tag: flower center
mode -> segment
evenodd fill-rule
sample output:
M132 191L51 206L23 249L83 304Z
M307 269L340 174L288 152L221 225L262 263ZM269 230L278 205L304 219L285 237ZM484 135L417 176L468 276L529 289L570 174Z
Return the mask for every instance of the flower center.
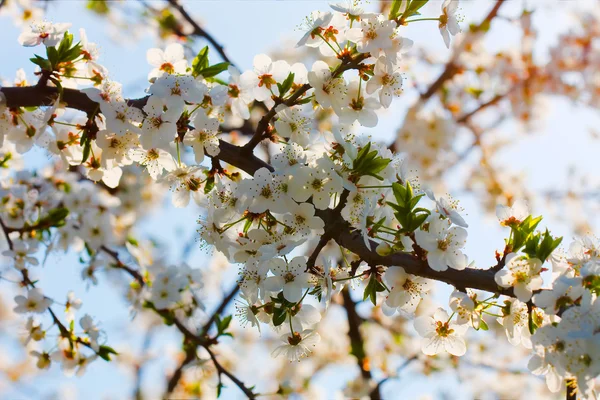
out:
M264 86L269 89L273 85L277 82L273 79L271 74L264 74L258 77L259 81L258 86L260 87Z
M437 334L442 337L446 337L453 333L455 331L454 330L450 328L448 322L437 321L436 324L437 324L436 331Z
M170 63L163 63L160 67L159 69L169 74L173 74L174 72L174 66Z

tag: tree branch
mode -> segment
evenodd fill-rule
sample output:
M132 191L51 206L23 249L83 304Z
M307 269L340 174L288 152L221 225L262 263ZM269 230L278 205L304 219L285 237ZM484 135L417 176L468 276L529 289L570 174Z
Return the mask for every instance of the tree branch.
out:
M346 311L349 326L348 335L351 347L351 354L355 356L357 360L357 364L360 370L362 378L368 380L369 382L373 382L373 378L370 370L368 358L365 351L364 340L360 332L360 326L364 320L359 316L356 310L356 304L352 299L347 286L342 290L343 306ZM382 398L381 397L378 384L370 393L370 398L374 400Z
M217 42L209 33L200 26L181 4L176 0L167 0L168 3L179 12L186 21L192 26L194 30L192 33L193 35L205 38L211 45L219 54L223 60L223 61L227 62L233 66L235 66L233 62L229 58L225 52L224 47Z
M429 87L425 92L421 94L420 99L424 102L431 98L444 84L447 81L453 78L460 70L454 61L454 57L452 57L446 65L444 70L440 75ZM491 21L497 16L500 7L504 4L505 0L498 0L494 6L481 23L475 26L467 33L464 35L473 35L479 32L488 32ZM455 54L461 51L464 46L471 37L464 37L461 44L461 48L456 50Z
M338 215L331 208L326 210L316 210L316 215L323 219L326 225L335 224L341 229L336 229L333 239L340 245L353 252L369 264L378 265L403 267L407 273L444 282L457 287L476 289L514 297L512 289L499 288L494 279L495 271L466 268L463 272L450 269L441 272L432 270L426 262L408 253L398 253L386 256L381 256L366 247L360 234L352 229L348 222ZM220 150L218 158L223 161L241 169L252 176L259 168L266 168L274 172L273 167L252 154L248 154L243 148L220 140L219 144ZM5 95L7 102L11 107L47 105L51 103L46 96L57 91L53 88L20 87L0 88ZM96 103L92 101L84 94L76 90L65 89L65 98L71 108L82 110L96 108ZM141 108L146 98L127 101L133 106Z

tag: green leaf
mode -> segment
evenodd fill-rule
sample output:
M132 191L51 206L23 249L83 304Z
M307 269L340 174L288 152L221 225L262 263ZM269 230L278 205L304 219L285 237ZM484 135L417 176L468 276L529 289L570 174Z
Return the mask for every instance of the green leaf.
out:
M52 70L52 66L49 60L46 59L37 55L36 54L34 58L30 58L30 61L36 65L38 65L41 69L45 70L50 71Z
M427 4L429 0L412 0L410 4L408 6L404 14L403 13L403 18L406 18L418 14L418 10L422 8L425 4Z
M376 293L385 291L385 288L375 275L376 274L371 274L371 276L365 290L363 297L363 301L369 297L373 305L376 305Z
M219 335L224 334L227 329L229 326L232 320L232 315L230 315L221 320L217 315L217 325L218 333Z
M211 176L207 178L204 189L204 193L207 194L214 188L215 184L215 180L214 176Z
M490 330L489 329L489 326L487 324L482 317L481 319L480 317L479 328L480 329L486 331Z
M393 0L391 8L389 14L388 19L393 20L396 18L399 12L401 6L403 2L408 1L406 0Z
M90 155L91 149L91 142L88 138L88 140L86 140L84 144L82 140L83 148L82 164L86 162Z
M285 321L287 317L287 313L285 309L283 308L276 308L274 309L273 318L273 324L274 326L278 326L282 325Z
M529 330L532 335L534 334L537 328L537 325L535 324L532 311L530 311L528 315L528 326Z
M58 63L59 58L58 57L58 52L56 48L51 46L46 48L47 55L48 59L49 60L52 67L51 70L55 69L54 68Z
M222 63L215 64L206 68L202 69L199 74L200 75L205 78L210 78L228 69L228 68L230 64L227 62L220 62Z
M201 74L201 71L207 68L209 64L208 58L208 54L209 50L208 46L205 46L192 61L192 76L196 77Z
M106 361L111 361L110 355L112 354L117 355L119 354L111 347L105 345L101 345L98 350L97 354Z
M278 82L279 96L282 97L291 89L294 80L295 74L293 73L289 73L286 79L280 84Z

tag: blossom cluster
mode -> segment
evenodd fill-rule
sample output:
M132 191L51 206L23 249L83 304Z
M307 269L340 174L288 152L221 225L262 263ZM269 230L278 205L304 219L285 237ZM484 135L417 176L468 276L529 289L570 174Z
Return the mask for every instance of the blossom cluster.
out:
M49 251L58 249L82 253L83 277L96 285L98 270L125 269L136 281L127 288L127 296L136 311L153 310L167 322L184 321L184 334L204 308L205 275L186 265L170 266L153 258L148 247L134 239L131 228L162 190L169 186L174 207L187 207L192 199L205 210L198 221L200 239L239 266L240 299L236 311L243 324L280 333L282 343L271 352L295 362L309 355L321 339L317 325L340 291L355 287L387 316L415 314L414 329L421 339L421 351L429 357L444 352L461 357L468 351L465 339L470 328L487 331L497 320L511 344L534 352L529 367L534 374L544 375L551 391L562 389L564 381L576 381L580 391L591 398L596 375L600 374L597 336L600 329L600 243L588 236L572 245L566 257L557 249L562 239L537 230L542 217L533 217L524 201L496 210L501 226L511 229L491 274L476 268L465 253L468 231L462 207L448 196L437 197L408 166L414 164L440 173L446 160L441 159L456 137L456 127L434 113L424 119L417 107L410 110L396 145L409 155L401 155L355 130L377 126L378 114L402 94L404 54L412 47L412 40L401 36L402 27L418 14L420 2L397 2L390 14L367 13L355 3L331 5L332 11L311 13L302 26L304 33L297 46L317 49L321 57L309 67L257 54L251 70L241 72L227 62L210 65L207 47L191 58L179 42L148 50L149 74L145 98L125 99L121 84L110 79L108 69L99 63L99 50L81 30L77 44L67 25L36 21L19 36L21 45L46 49L46 55L33 58L41 86L57 96L43 107L12 107L0 102L0 165L15 170L0 179L1 223L10 249L4 252L27 293L15 297L16 314L49 314L58 331L56 351L32 352L42 370L59 361L64 371L82 373L89 362L115 354L92 316L86 314L78 320L83 333L75 330L75 314L82 304L71 292L65 306L67 326L53 312L54 303L30 277L40 265L40 243ZM458 1L445 0L437 23L446 46L459 31ZM424 315L419 310L438 279L455 286L446 308ZM59 163L36 174L18 170L21 156L36 147L44 149ZM224 141L232 128L241 128L251 124L254 134L240 147ZM47 340L46 329L37 318L27 319L28 342ZM268 140L268 162L253 155L257 144ZM319 129L317 114L329 112L332 128L326 131ZM226 334L230 319L215 318L218 332L213 341ZM551 288L542 290L546 261L552 264ZM461 273L480 273L483 282L461 283ZM124 265L116 248L125 249L138 271ZM85 103L75 104L68 97L74 93L84 94ZM29 86L21 71L13 86ZM252 116L258 108L265 108L259 120ZM70 107L85 113L71 114Z

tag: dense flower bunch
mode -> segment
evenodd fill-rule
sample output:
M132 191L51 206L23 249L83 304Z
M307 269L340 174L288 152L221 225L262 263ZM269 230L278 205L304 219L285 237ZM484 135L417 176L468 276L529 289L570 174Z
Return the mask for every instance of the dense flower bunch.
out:
M455 139L456 126L436 114L412 107L395 145L397 152L355 131L377 126L379 113L402 95L404 56L414 42L402 36L402 27L416 19L426 1L394 1L388 14L367 13L356 3L331 5L332 11L316 11L305 19L297 46L316 49L321 56L310 67L257 54L249 71L239 71L227 61L211 65L207 46L190 58L179 42L148 50L148 96L135 100L124 98L121 84L111 80L107 69L99 61L99 51L82 30L77 43L68 25L36 20L19 36L19 43L46 52L31 59L37 67L38 85L29 87L21 71L13 87L0 88L0 166L13 170L0 177L1 223L9 248L4 253L25 292L15 297L15 313L30 315L25 323L29 341L43 342L45 350L32 352L42 370L57 361L66 372L82 373L89 362L117 354L91 315L85 314L76 329L75 315L82 305L72 292L67 295L64 323L55 312L55 300L45 296L32 277L43 262L40 253L60 250L81 253L82 277L96 284L98 270L122 270L134 279L126 294L135 312L153 312L185 334L185 354L191 358L198 346L205 349L218 371L220 393L224 373L250 397L253 391L231 377L210 348L228 333L231 317L212 316L199 330L196 322L204 313L205 276L197 269L155 261L146 244L136 241L132 226L168 187L174 207L188 207L191 198L206 211L198 220L200 239L239 267L240 296L236 313L243 323L261 330L267 325L282 338L271 354L296 362L311 354L324 336L318 324L337 296L352 302L348 288L356 288L386 315L414 315L429 299L436 279L454 286L446 307L419 314L413 321L424 355L466 355L469 329L488 331L497 320L509 343L534 352L528 367L535 375L545 375L549 390L557 392L567 384L592 399L595 378L600 372L600 302L600 243L589 235L573 243L567 256L557 249L563 239L537 229L542 217L533 217L525 202L517 201L510 207L498 205L497 218L510 232L491 270L477 269L465 253L468 232L463 209L450 196L439 197L408 167L414 164L435 176L450 162L443 157ZM445 0L436 20L446 47L459 31L458 0ZM36 173L22 171L21 156L38 147L46 150L57 163ZM252 125L252 135L236 146L228 128ZM19 103L19 88L45 94L37 104ZM318 114L328 112L332 128L328 131L319 130ZM262 141L269 141L268 162L254 155ZM51 345L48 330L57 328L56 343ZM52 327L37 318L45 313L52 319ZM552 265L552 280L546 279L547 262ZM252 116L258 107L264 111L258 121ZM124 253L136 269L120 260ZM209 332L214 323L217 331L213 337Z

